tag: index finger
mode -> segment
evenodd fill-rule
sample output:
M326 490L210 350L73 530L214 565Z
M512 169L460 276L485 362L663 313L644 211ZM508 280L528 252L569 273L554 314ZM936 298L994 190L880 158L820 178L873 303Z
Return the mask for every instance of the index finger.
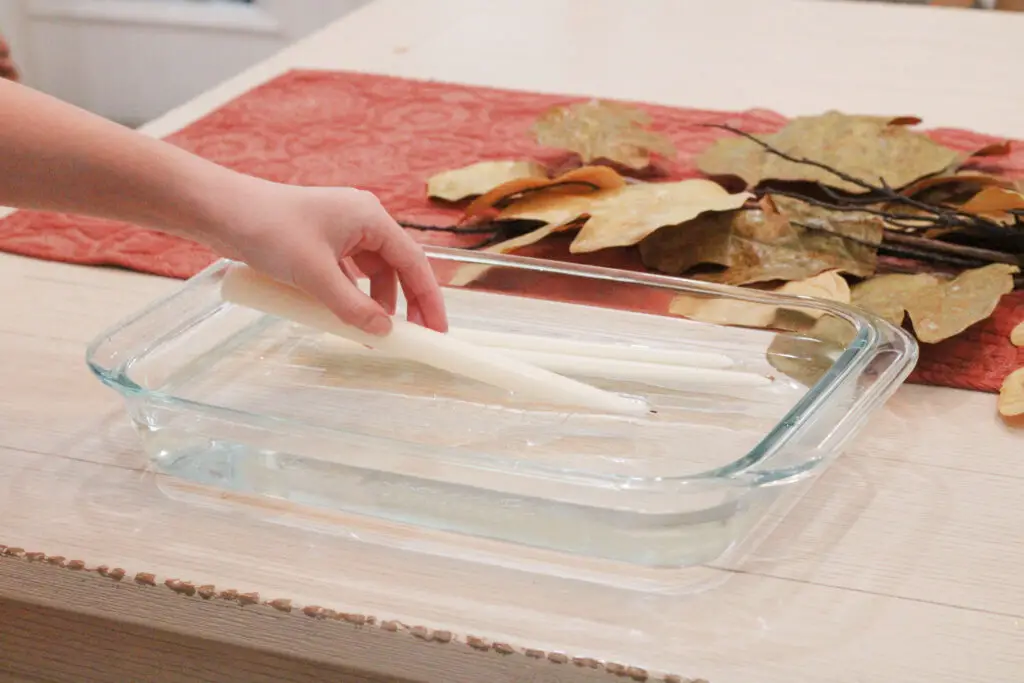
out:
M380 257L396 271L410 310L419 310L422 315L422 325L443 333L448 331L448 323L443 293L423 248L411 238L402 227L395 223L393 229L385 231L379 253Z

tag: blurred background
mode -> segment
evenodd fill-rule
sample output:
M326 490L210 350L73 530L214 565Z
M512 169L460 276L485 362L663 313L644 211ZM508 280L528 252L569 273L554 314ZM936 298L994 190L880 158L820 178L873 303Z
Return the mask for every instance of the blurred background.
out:
M9 58L22 82L102 115L132 126L148 121L336 19L365 5L371 0L0 0L0 35L9 47ZM979 10L1008 9L1024 10L1024 0L805 0L824 2L891 2L971 7ZM713 2L717 0L675 0L679 2ZM406 2L427 2L431 0L402 0Z
M99 114L132 126L141 124L173 108L345 14L365 4L370 0L0 0L0 34L9 46L10 57L24 83Z

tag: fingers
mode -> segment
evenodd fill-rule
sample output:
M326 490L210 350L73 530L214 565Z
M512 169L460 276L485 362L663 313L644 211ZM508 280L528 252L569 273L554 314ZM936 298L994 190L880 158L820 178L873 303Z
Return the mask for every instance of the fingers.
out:
M347 259L343 259L339 262L339 266L346 277L354 284L358 285L358 272L356 266Z
M391 221L393 226L383 230L379 255L397 274L407 301L410 321L441 332L447 332L448 324L442 291L422 249L398 224ZM419 320L413 321L414 314Z
M358 267L370 279L370 296L382 306L390 315L394 315L396 310L398 290L397 272L377 254L370 252L366 252L357 256L353 259Z
M305 268L295 275L295 283L298 287L319 300L344 322L359 328L370 334L381 336L391 332L391 318L381 305L363 293L350 278L330 251L322 250L303 260Z
M407 305L407 320L414 324L425 326L423 313L419 306L413 302Z

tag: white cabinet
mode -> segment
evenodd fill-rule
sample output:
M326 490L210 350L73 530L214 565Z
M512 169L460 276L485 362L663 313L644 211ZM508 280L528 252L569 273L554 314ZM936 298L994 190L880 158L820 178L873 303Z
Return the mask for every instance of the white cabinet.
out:
M366 4L367 0L0 0L0 32L6 37L27 84L105 116L130 124L142 123L178 105L346 13Z

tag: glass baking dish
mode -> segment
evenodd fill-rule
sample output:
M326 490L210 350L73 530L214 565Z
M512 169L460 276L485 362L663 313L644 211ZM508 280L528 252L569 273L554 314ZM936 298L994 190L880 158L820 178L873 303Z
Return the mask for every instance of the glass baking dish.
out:
M233 262L220 260L165 297L101 335L87 349L88 365L103 382L120 392L152 468L169 480L268 510L284 504L301 518L384 522L405 530L402 538L442 533L455 553L466 535L508 548L543 552L546 558L569 557L648 569L681 568L715 561L744 541L769 515L779 494L818 474L905 379L917 358L917 345L903 330L847 306L650 274L472 251L427 248L431 263L444 286L452 333L521 357L595 386L645 398L656 412L638 418L520 402L492 387L408 361L393 360L316 330L222 301L218 284ZM668 314L669 304L679 297L777 311L769 326L743 327Z

